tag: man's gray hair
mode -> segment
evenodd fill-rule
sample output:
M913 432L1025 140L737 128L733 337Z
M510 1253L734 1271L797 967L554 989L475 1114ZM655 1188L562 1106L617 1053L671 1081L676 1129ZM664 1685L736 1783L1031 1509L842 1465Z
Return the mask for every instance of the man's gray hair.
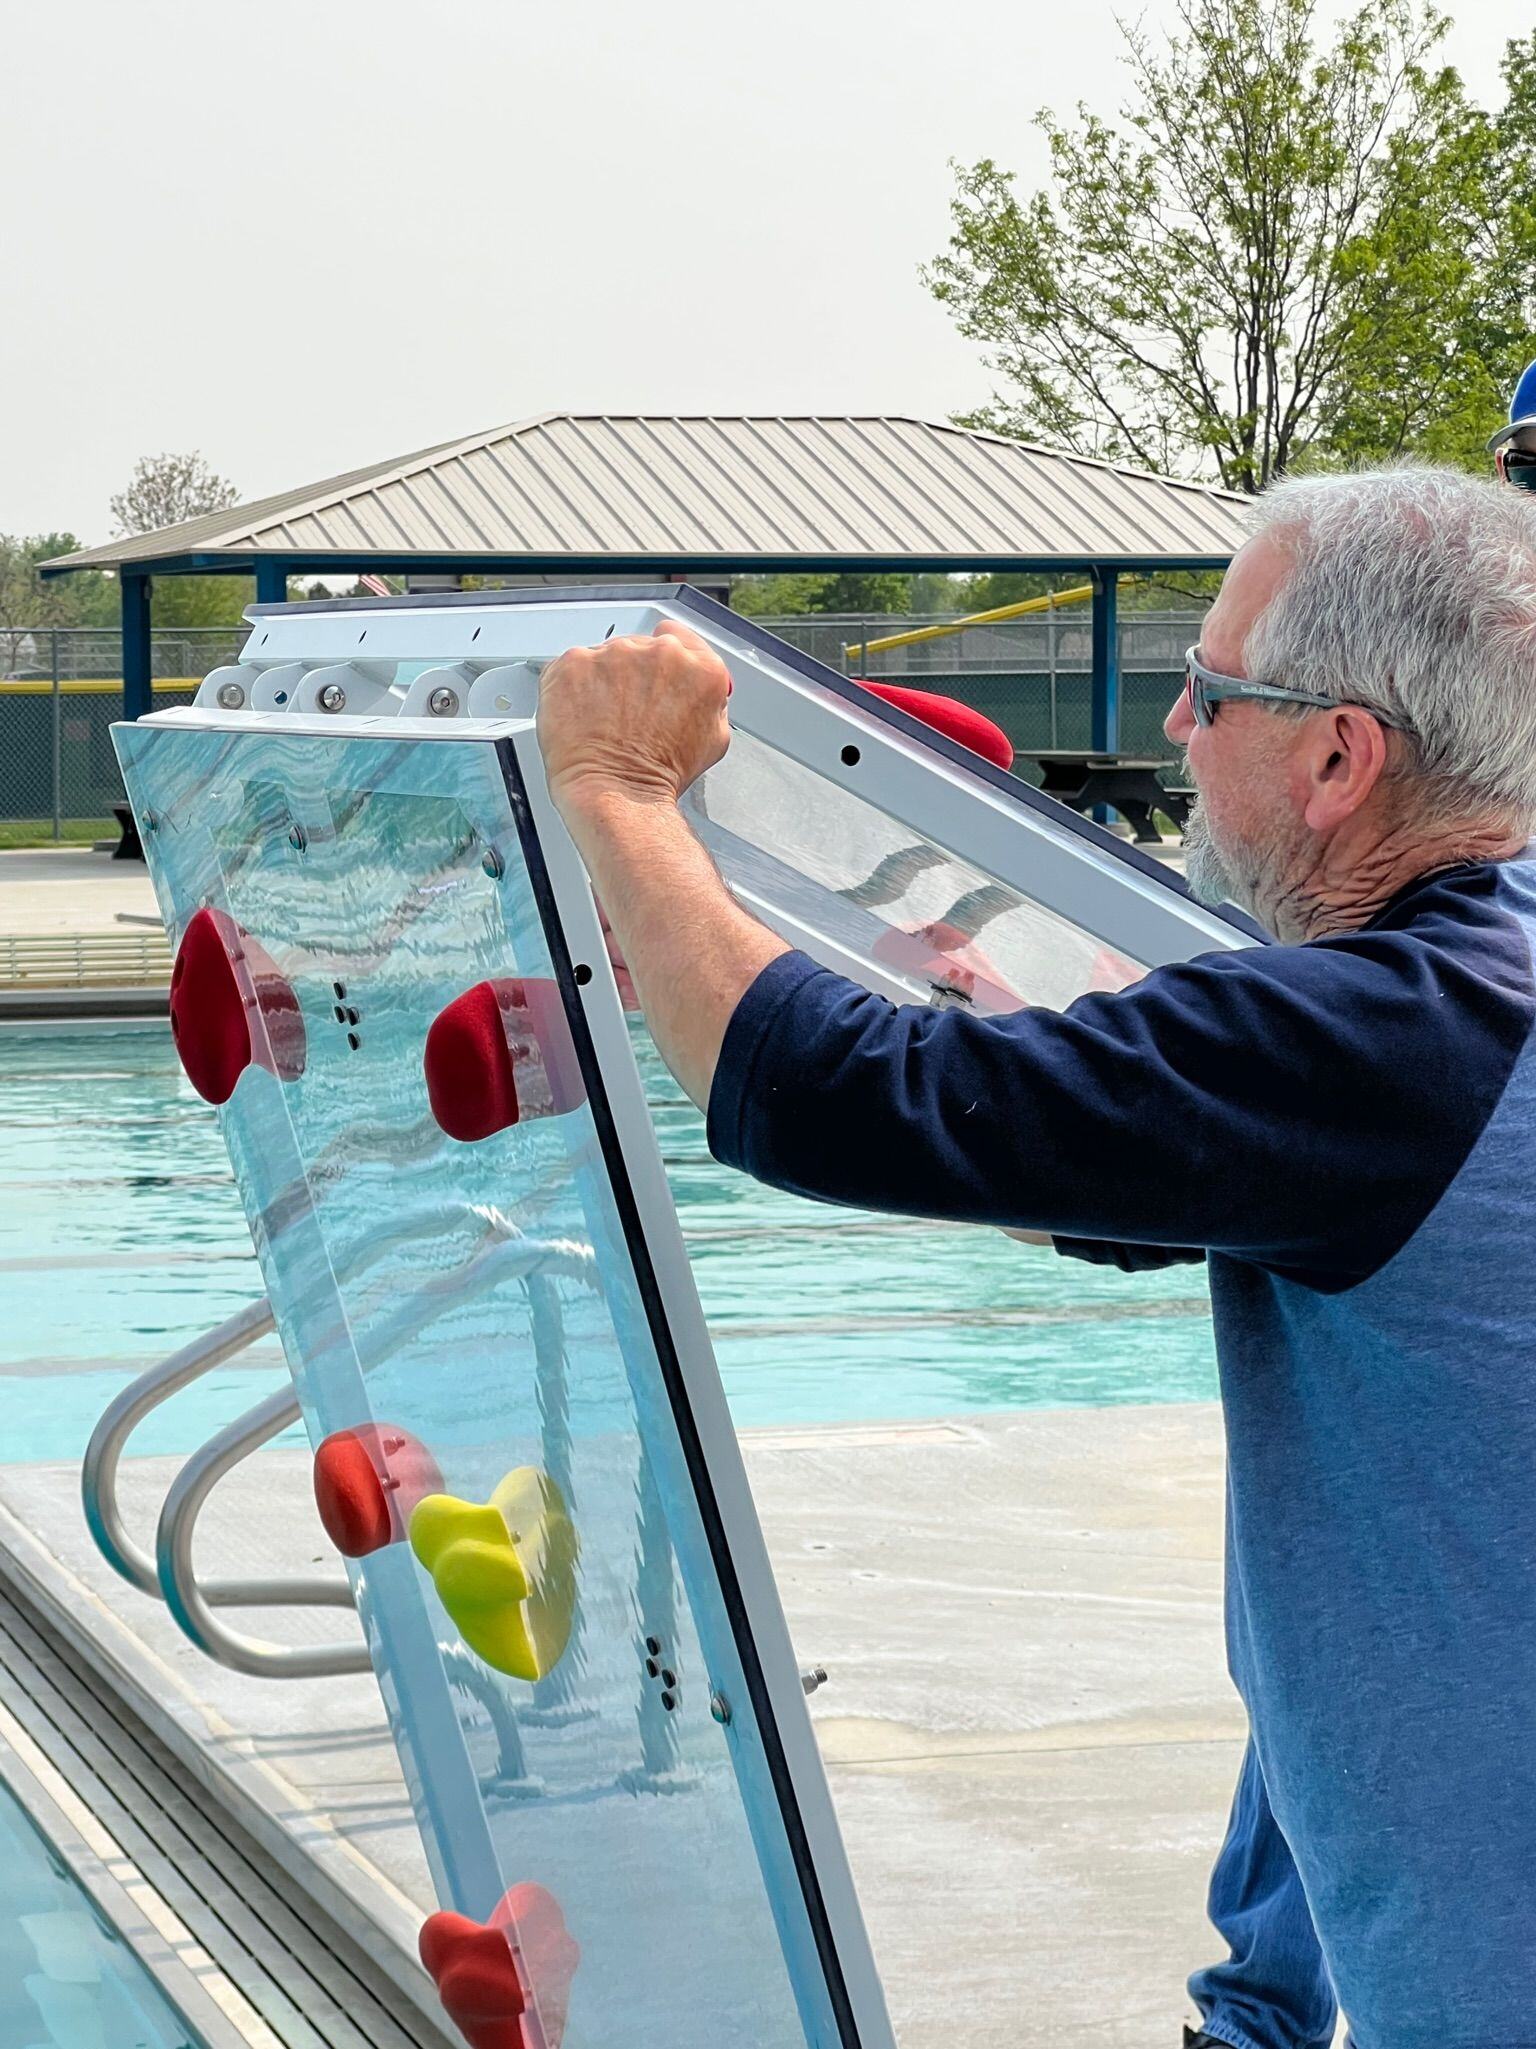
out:
M1408 728L1414 742L1404 772L1421 785L1425 810L1442 817L1501 816L1524 831L1536 823L1536 495L1446 469L1396 466L1390 469L1288 479L1271 488L1256 504L1255 530L1270 532L1293 552L1294 566L1250 631L1243 653L1248 676L1375 708Z

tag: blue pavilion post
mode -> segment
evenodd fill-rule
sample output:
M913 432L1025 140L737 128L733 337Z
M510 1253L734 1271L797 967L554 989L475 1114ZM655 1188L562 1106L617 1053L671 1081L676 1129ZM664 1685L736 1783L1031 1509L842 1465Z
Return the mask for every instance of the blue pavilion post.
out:
M1120 745L1120 684L1117 599L1118 573L1115 569L1096 568L1091 572L1093 585L1091 621L1091 746L1095 751L1116 752Z
M152 710L151 614L152 610L151 579L148 575L123 569L120 574L123 706L125 720L135 720Z
M281 603L287 600L287 563L282 560L258 559L255 566L256 584L256 602L261 603Z

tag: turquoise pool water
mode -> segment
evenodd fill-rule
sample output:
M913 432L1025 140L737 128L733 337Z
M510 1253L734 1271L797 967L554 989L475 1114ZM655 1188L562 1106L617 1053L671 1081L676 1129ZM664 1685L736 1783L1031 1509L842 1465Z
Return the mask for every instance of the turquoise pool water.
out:
M1015 1244L992 1231L912 1223L823 1207L761 1188L709 1159L700 1118L641 1039L646 1085L733 1413L742 1427L925 1417L989 1409L1207 1399L1217 1391L1202 1269L1126 1277ZM0 1462L79 1458L99 1410L126 1380L263 1291L215 1118L183 1079L164 1025L0 1028ZM135 1450L183 1453L272 1388L282 1357L271 1341L174 1399L135 1436Z
M196 2041L118 1934L105 1923L0 1779L0 2049L196 2049Z

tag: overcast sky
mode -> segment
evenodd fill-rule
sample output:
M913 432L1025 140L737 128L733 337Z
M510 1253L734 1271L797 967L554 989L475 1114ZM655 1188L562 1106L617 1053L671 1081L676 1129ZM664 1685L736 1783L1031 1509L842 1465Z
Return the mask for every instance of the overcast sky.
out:
M468 0L71 1L13 0L3 10L7 88L0 132L0 532L70 529L89 542L109 534L108 499L143 452L197 448L249 498L544 410L907 412L942 417L986 398L989 378L916 276L946 238L950 159L990 155L1029 176L1043 169L1030 114L1085 98L1109 112L1121 91L1113 3L912 5L908 0L775 0L773 7ZM1498 52L1536 16L1508 0L1460 0L1450 53L1481 98L1496 97ZM1149 0L1149 19L1172 17L1168 0Z

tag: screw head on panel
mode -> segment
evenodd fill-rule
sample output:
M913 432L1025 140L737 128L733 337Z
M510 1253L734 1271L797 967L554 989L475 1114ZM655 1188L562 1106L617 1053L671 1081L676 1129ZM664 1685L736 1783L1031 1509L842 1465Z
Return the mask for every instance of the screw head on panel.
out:
M242 686L235 682L227 682L218 688L217 701L220 708L232 710L241 708L245 702L245 693Z
M159 822L158 816L152 809L147 809L140 814L139 823L142 831L153 833L158 830Z
M341 685L335 682L322 686L317 695L317 701L321 710L327 713L338 713L344 709L346 701L346 693Z
M728 1726L732 1718L732 1711L728 1698L718 1690L711 1693L710 1700L710 1709L713 1719L722 1726Z
M431 691L428 700L428 710L435 717L451 716L457 712L459 700L456 692L444 685Z
M498 851L494 848L489 848L483 856L481 866L486 875L492 879L500 879L504 874L505 870L503 861Z
M291 827L288 837L288 842L294 851L302 853L307 848L307 835L302 826L295 824Z

